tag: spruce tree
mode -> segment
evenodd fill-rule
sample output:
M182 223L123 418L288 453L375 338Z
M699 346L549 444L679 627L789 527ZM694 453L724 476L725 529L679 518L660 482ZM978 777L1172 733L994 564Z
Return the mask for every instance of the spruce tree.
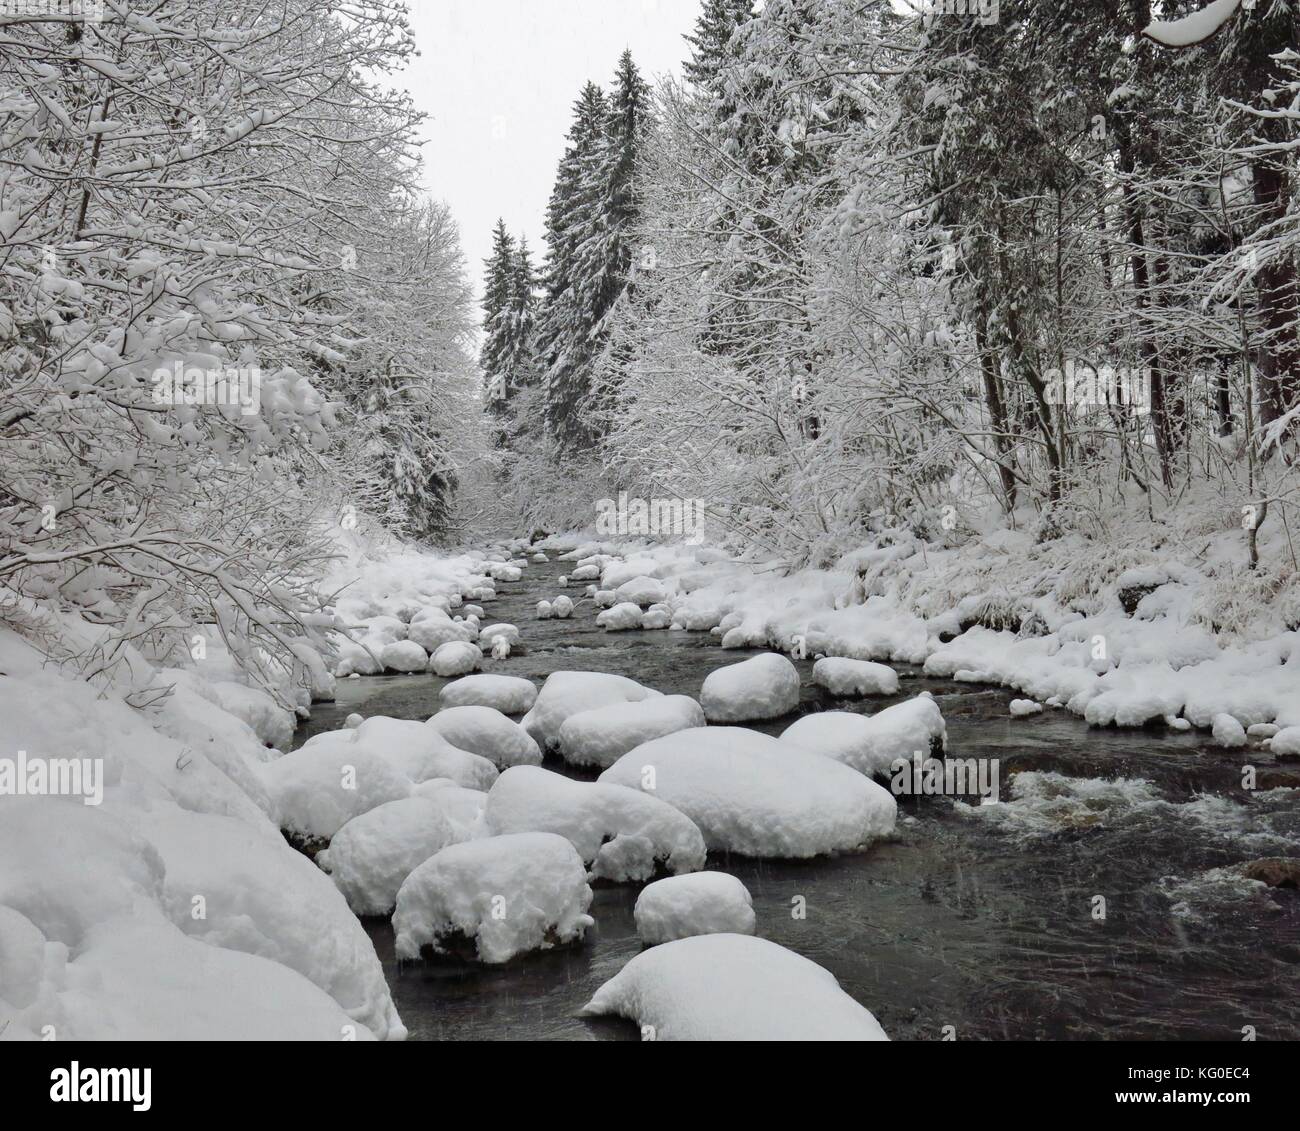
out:
M486 261L485 293L482 301L484 340L480 356L480 364L483 371L487 402L494 411L500 412L509 393L509 377L507 363L509 355L510 325L515 245L501 218L493 232L493 251Z
M703 11L697 20L695 33L684 37L692 47L692 57L683 64L685 75L692 84L702 90L714 89L719 72L735 57L728 46L732 33L752 16L753 0L705 0Z

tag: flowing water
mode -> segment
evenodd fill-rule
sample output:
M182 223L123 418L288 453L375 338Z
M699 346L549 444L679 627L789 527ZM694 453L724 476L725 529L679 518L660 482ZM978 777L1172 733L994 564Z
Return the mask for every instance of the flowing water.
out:
M872 1011L893 1039L1241 1039L1247 1026L1261 1039L1300 1039L1300 893L1244 882L1230 866L1264 856L1300 856L1300 768L1210 746L1202 735L1153 730L1096 730L1060 710L1016 720L1008 716L1008 692L930 678L904 668L901 695L851 703L832 701L811 684L811 661L798 663L805 680L800 710L876 710L928 688L948 721L949 756L999 761L1002 802L980 808L939 796L903 799L896 838L857 854L795 862L761 861L711 854L708 867L738 875L752 894L760 933L832 970L845 990ZM412 1039L638 1039L632 1023L575 1016L597 987L640 951L631 912L639 887L597 887L591 913L597 921L580 947L525 956L499 969L444 964L397 967L387 920L366 923ZM536 620L535 603L556 596L564 562L530 566L520 583L502 583L484 621L518 624L526 651L483 668L542 681L553 670L617 672L663 691L697 696L706 673L747 655L721 649L713 635L662 631L607 633L597 628L591 600L579 600L572 620ZM297 739L340 726L348 712L423 720L436 711L441 678L418 675L342 680L336 704L318 706ZM1242 790L1242 765L1258 765L1258 789ZM778 734L795 716L757 727ZM581 776L548 759L549 769Z

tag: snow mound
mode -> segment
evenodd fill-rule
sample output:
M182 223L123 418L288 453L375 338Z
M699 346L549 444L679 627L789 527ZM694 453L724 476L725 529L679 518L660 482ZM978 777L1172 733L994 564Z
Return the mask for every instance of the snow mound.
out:
M634 916L638 934L644 945L656 945L691 936L724 933L753 935L756 923L750 893L739 879L726 873L701 871L693 874L669 877L650 884L639 895L634 908Z
M522 721L524 727L544 749L556 747L560 729L567 718L580 712L617 703L638 702L647 698L658 697L661 693L625 677L607 673L579 671L558 671L548 676L534 704Z
M413 781L383 757L367 747L338 739L328 742L307 742L304 746L266 765L263 769L264 782L277 808L282 829L300 836L329 839L349 820L382 804L408 796ZM335 733L356 734L358 729Z
M436 675L446 678L464 675L474 672L482 663L483 653L478 645L465 641L454 641L440 645L431 658L428 666Z
M650 741L628 752L598 780L651 792L690 817L703 833L708 848L757 857L806 857L855 848L893 832L897 808L894 797L879 785L841 763L814 753L794 752L781 740L744 728L710 727L682 731Z
M710 722L731 722L776 718L789 713L799 705L800 677L795 665L783 655L767 653L714 671L704 679L700 699L706 716Z
M1269 741L1269 749L1275 756L1280 755L1289 756L1300 755L1300 726L1291 726L1280 730L1273 735Z
M631 602L623 602L606 609L596 616L596 625L608 631L623 631L641 628L642 613L639 605Z
M299 752L314 750L330 744L348 744L368 750L388 762L414 783L436 778L449 778L466 788L487 790L496 779L497 770L490 760L455 746L425 723L373 715L358 727L317 734L302 745Z
M521 677L488 673L467 676L443 687L438 696L443 708L462 706L481 706L491 708L507 715L525 714L533 707L538 695L538 688L530 681Z
M560 595L551 602L551 606L554 617L558 619L566 619L572 616L574 609L574 604L571 598L566 595Z
M354 913L359 916L385 915L392 911L400 885L414 868L444 847L460 839L438 802L428 798L412 796L383 804L347 822L332 839L328 849L318 854L316 862L332 879Z
M538 602L536 609L536 615L538 619L551 619L553 616L553 607L550 601L543 600Z
M705 844L701 832L685 815L656 797L618 785L578 782L536 767L515 767L504 772L489 793L483 822L492 834L538 831L560 835L573 844L595 877L617 882L649 880L660 863L673 873L691 872L705 865Z
M615 590L617 601L631 603L640 606L647 606L663 602L668 594L663 582L647 576L641 575L617 586Z
M578 713L567 718L559 730L558 745L562 757L572 765L607 768L630 750L646 741L685 729L703 727L705 723L704 711L696 701L682 694L651 698L629 703L617 703Z
M379 655L379 662L385 670L401 673L423 672L427 666L429 657L422 646L410 640L402 640L384 646Z
M454 746L489 759L500 769L516 765L539 765L543 758L537 743L520 724L514 722L498 710L480 706L461 706L443 709L426 723Z
M487 793L479 790L467 789L446 778L436 778L417 784L412 790L412 796L433 800L452 826L455 841L470 840L481 834L481 819L486 803Z
M399 960L417 959L425 945L442 954L455 937L473 941L480 962L501 964L522 953L580 940L594 920L586 913L592 897L582 859L569 841L553 833L531 832L474 840L446 847L417 867L398 890L393 923Z
M897 673L887 665L866 661L827 656L814 662L813 681L837 697L862 697L874 695L894 695L899 691L899 679Z
M1042 705L1036 701L1031 699L1016 698L1011 700L1009 707L1009 713L1014 717L1025 717L1036 714L1041 713L1043 709Z
M505 623L498 623L482 628L479 633L479 640L480 646L489 650L497 640L504 639L512 648L520 642L520 631L516 625Z
M588 1015L618 1015L635 1021L649 1039L684 1041L759 1041L888 1040L872 1014L845 993L831 973L815 963L770 941L740 934L710 934L676 940L638 954L615 977L601 986L582 1012Z
M873 716L837 711L815 713L803 716L784 730L779 741L834 759L868 776L889 776L892 764L898 759L910 759L919 751L927 757L944 749L946 742L946 726L938 705L927 692L883 710Z

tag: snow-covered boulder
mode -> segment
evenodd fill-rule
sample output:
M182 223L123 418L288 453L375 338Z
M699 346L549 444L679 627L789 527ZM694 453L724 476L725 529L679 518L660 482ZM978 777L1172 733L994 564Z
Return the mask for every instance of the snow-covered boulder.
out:
M612 979L601 986L582 1012L587 1015L617 1015L637 1022L645 1036L655 1040L686 1041L861 1041L889 1039L872 1014L843 991L831 972L796 953L767 940L740 934L709 934L671 941L638 954Z
M438 696L443 708L459 706L480 706L489 707L508 715L524 714L532 708L538 696L537 686L525 678L492 673L465 676L443 687Z
M1009 705L1009 713L1014 717L1026 717L1043 712L1043 708L1041 704L1032 699L1014 698Z
M576 781L537 767L516 767L505 771L489 793L483 820L488 831L495 834L535 831L555 833L569 840L589 866L593 877L619 882L648 880L660 865L675 874L703 868L706 852L701 831L680 811L650 795L618 785Z
M380 663L385 670L400 673L424 672L430 658L420 645L410 640L404 640L385 645L379 654Z
M607 631L623 631L641 628L642 613L639 605L629 602L623 602L606 609L597 615L596 624Z
M382 756L369 748L342 741L319 743L310 740L304 746L265 765L262 769L265 783L278 811L280 824L284 830L302 837L329 839L349 820L381 804L409 796L412 780Z
M414 868L444 847L460 839L437 801L422 797L412 796L381 805L350 820L338 830L327 849L318 854L316 861L331 877L353 912L359 916L388 914L393 910L398 889Z
M1225 713L1219 713L1212 718L1212 736L1217 745L1224 747L1233 748L1246 745L1247 739L1245 730L1239 721L1232 715Z
M489 651L498 639L504 639L512 648L520 643L520 631L516 625L505 623L500 623L483 627L479 632L479 645Z
M607 609L616 604L617 600L614 590L598 590L592 596L593 603L599 608L603 609Z
M555 618L560 619L567 619L572 616L574 609L574 604L571 598L566 595L560 595L551 602L552 611Z
M628 602L641 606L647 606L664 601L667 595L667 591L662 581L642 575L634 578L618 586L615 590L617 602Z
M551 619L553 616L553 607L551 602L543 600L538 602L536 609L536 614L538 619Z
M702 871L693 874L668 877L650 884L639 895L634 908L634 917L639 938L645 945L656 945L691 936L722 933L754 935L756 923L750 893L738 878L722 872Z
M785 656L774 653L767 653L714 670L704 679L700 700L709 722L731 722L777 718L798 708L800 693L800 678L796 666Z
M534 704L521 723L544 749L556 747L560 729L567 718L580 712L616 703L637 702L647 698L658 697L661 693L625 677L609 673L577 671L557 671L548 676Z
M391 643L398 642L406 639L409 631L408 625L395 616L379 615L367 619L361 622L363 634L371 646L377 650Z
M398 959L415 960L426 946L442 954L458 940L473 942L478 959L487 964L502 964L519 954L580 940L594 920L586 913L592 898L582 859L568 839L550 833L534 832L489 837L448 846L417 867L399 888L393 920Z
M893 795L863 775L825 756L793 751L782 741L746 728L708 727L677 732L636 747L601 775L599 780L648 791L688 815L702 831L708 848L756 857L806 857L858 847L893 832L897 809Z
M705 726L704 712L696 701L683 695L649 697L637 702L620 702L571 715L563 722L558 735L558 749L564 760L574 765L606 768L631 749L654 738L685 729Z
M371 716L358 727L323 733L313 736L295 754L318 751L330 746L338 746L344 751L363 750L387 762L414 784L436 777L449 778L468 788L487 789L496 780L497 770L488 759L456 747L424 723L412 720L401 720L383 716Z
M1289 757L1300 755L1300 726L1290 726L1277 731L1268 741L1268 749L1276 756L1285 756Z
M641 617L641 628L645 630L657 630L670 628L673 623L673 612L665 606L657 605L647 610Z
M815 661L813 672L813 682L829 691L831 695L842 698L897 694L900 686L897 673L886 665L874 662L836 657L826 657Z
M440 645L430 659L428 668L437 675L446 678L464 675L474 672L481 666L484 654L478 645L465 641L454 641Z
M452 827L455 841L469 840L481 835L481 818L486 805L487 792L465 788L446 778L436 778L414 785L410 796L429 799L435 802Z
M578 582L599 579L601 572L601 568L597 565L583 565L576 568L567 575L569 582Z
M446 707L426 722L454 746L486 758L502 769L516 765L539 765L543 758L537 742L522 727L497 710L480 706Z
M866 775L888 777L896 759L912 759L918 751L925 757L942 752L946 743L946 726L937 703L928 692L869 716L848 712L832 711L807 714L782 731L780 742L835 759Z
M411 625L409 640L417 644L426 651L432 653L448 643L473 641L475 634L473 626L463 621L456 621L445 617L441 620L430 620Z

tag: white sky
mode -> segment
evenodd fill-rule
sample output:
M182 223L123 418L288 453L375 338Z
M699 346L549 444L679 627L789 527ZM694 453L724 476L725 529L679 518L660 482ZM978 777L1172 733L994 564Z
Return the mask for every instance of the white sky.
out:
M459 224L470 275L478 288L496 217L503 216L512 233L524 232L540 263L545 209L570 121L570 109L583 83L590 79L608 88L620 53L627 47L647 80L679 69L690 48L681 37L694 29L701 0L409 0L419 57L395 80L411 92L418 106L432 116L425 129L426 184L433 195L447 202Z

